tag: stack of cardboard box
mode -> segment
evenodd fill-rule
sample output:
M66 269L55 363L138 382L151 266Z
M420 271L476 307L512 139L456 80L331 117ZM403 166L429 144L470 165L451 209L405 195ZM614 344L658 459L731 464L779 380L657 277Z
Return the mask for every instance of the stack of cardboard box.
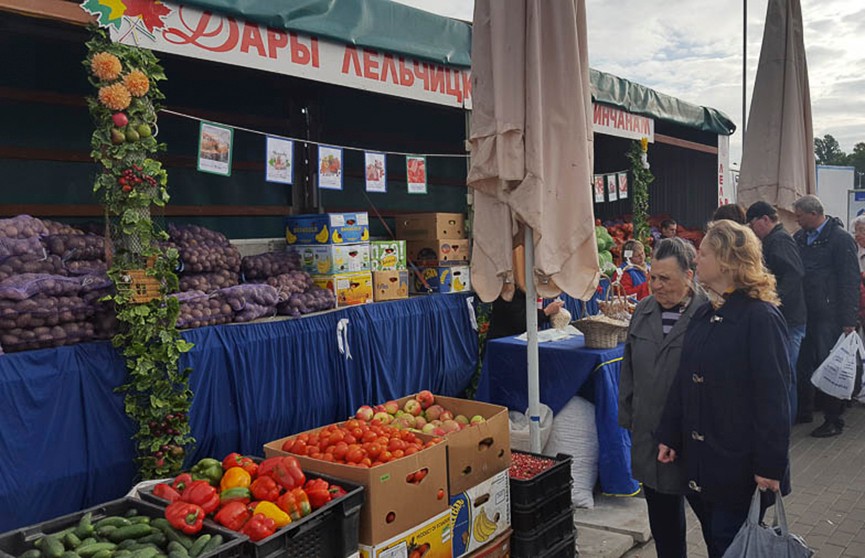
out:
M344 306L372 302L373 285L370 267L371 254L369 239L369 221L367 212L351 213L334 213L291 216L286 219L286 239L290 249L300 253L303 270L310 274L316 285L334 291L338 306Z
M469 264L470 254L470 245L466 232L464 215L459 213L419 213L399 216L396 220L397 238L406 239L408 260L420 268L420 278L416 275L412 277L412 291L416 293L457 293L471 290Z

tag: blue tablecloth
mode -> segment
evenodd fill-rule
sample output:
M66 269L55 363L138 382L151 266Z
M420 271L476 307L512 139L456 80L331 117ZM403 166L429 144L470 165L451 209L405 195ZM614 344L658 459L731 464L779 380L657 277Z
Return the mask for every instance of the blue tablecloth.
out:
M540 401L548 406L557 414L572 397L581 392L595 403L597 428L599 441L599 477L603 492L618 495L632 495L638 491L639 485L631 477L629 433L617 425L618 385L623 346L608 350L586 349L582 336L576 336L564 340L539 344ZM486 346L482 371L477 394L477 399L506 406L510 409L525 412L528 406L526 343L513 336L489 341Z
M203 328L183 333L195 346L181 364L192 368L191 382L194 398L189 421L198 446L188 456L189 462L205 456L221 457L232 451L262 455L262 444L279 437L343 419L364 403L380 402L424 389L451 396L459 395L469 383L477 363L477 334L472 328L466 294L430 296L350 308L301 319ZM113 390L125 381L125 363L108 342L101 342L0 356L0 510L0 532L67 513L124 495L136 480L134 435L134 426L124 413L122 396ZM348 319L342 353L337 340L337 322Z

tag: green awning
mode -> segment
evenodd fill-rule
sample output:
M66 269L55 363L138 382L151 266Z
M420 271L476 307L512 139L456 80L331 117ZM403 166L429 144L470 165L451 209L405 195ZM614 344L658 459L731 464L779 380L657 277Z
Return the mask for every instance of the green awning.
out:
M387 0L178 0L182 4L279 29L325 38L344 44L349 44L458 67L470 67L471 27L468 23L444 17ZM633 113L699 130L722 135L731 135L737 128L728 116L715 109L692 104L613 75L592 69L591 78L594 100Z

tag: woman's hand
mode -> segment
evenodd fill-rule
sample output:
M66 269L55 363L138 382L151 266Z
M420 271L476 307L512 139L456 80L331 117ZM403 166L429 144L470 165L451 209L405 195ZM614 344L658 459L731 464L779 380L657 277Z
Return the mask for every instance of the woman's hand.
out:
M758 487L761 491L770 490L774 492L780 492L780 481L776 480L770 479L765 478L755 474L754 478L756 483Z
M555 300L548 305L544 309L544 314L548 317L558 313L564 306L564 302L560 300Z
M664 444L659 444L658 461L662 463L666 464L674 462L677 456L676 451L669 447Z

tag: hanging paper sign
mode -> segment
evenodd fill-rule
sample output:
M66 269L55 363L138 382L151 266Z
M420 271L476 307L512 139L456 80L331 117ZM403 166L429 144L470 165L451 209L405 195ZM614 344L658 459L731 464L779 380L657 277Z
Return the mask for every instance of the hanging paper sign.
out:
M408 193L413 194L427 194L427 188L426 158L421 156L406 156L408 189Z
M231 166L233 135L233 128L222 126L202 121L200 125L198 156L198 171L227 176L231 176Z
M365 165L366 191L371 192L383 193L387 192L386 183L385 155L383 153L369 152L365 152Z
M617 179L616 175L612 174L610 175L606 175L605 178L607 186L608 199L612 202L618 200L617 191Z
M626 172L618 173L617 177L618 181L618 196L620 200L628 199L628 176Z
M343 190L343 185L342 162L343 152L342 148L323 146L319 146L318 150L319 158L319 188L326 189Z
M292 184L293 168L293 142L289 140L267 136L266 141L266 181L275 183Z
M595 203L602 203L605 201L604 190L605 189L604 176L602 175L594 175L594 191Z

